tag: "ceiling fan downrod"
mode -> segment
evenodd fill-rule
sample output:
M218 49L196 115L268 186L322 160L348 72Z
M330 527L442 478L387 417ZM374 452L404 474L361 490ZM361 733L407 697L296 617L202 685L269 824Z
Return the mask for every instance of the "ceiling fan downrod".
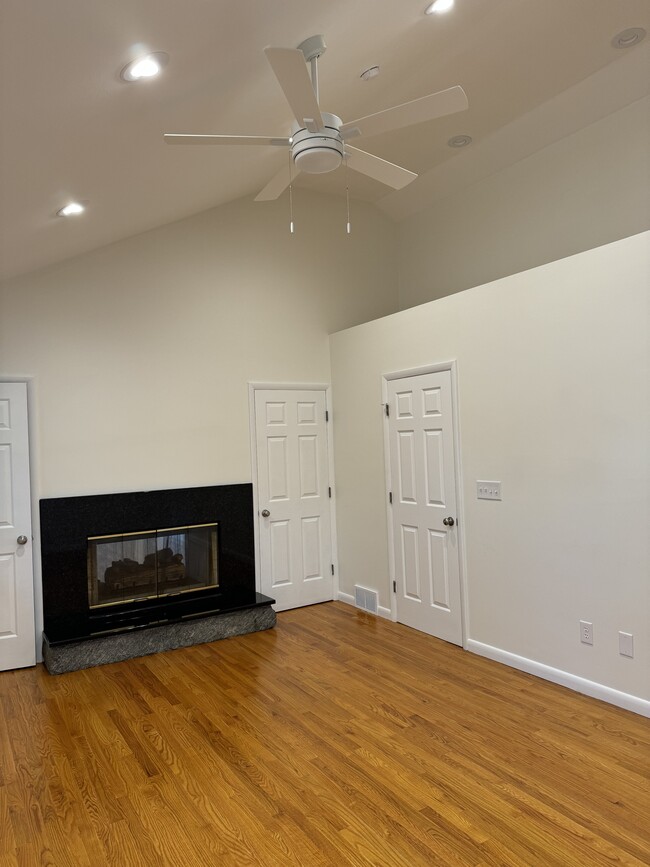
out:
M318 58L316 57L310 61L311 69L311 80L315 95L317 101L320 102L319 90L318 71Z
M310 64L312 85L317 101L319 101L318 62L319 57L325 52L326 46L324 36L320 35L315 35L305 40L298 46L298 50L300 50L305 58L306 63Z

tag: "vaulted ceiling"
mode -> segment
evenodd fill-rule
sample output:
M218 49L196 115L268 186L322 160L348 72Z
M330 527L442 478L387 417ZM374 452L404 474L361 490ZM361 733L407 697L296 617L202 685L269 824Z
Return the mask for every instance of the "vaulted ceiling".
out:
M422 175L411 186L398 193L350 171L351 196L379 203L390 217L403 215L400 205L434 172L444 172L460 154L447 147L449 137L468 133L474 141L462 156L524 115L605 67L621 62L627 52L611 47L612 36L628 27L650 28L650 4L645 0L460 0L447 15L424 16L425 0L109 0L2 0L0 7L0 278L30 270L244 196L254 196L287 158L275 148L218 147L172 148L163 144L163 131L287 136L292 114L264 55L266 45L294 47L310 35L323 33L328 47L320 63L321 107L348 121L459 83L471 102L467 112L357 142L366 149ZM149 51L165 51L170 59L160 78L126 84L119 72L131 59ZM330 174L299 179L298 184L329 193L342 192L344 168ZM85 215L68 221L54 215L70 199L88 202ZM362 82L360 72L378 63L380 76ZM628 51L646 51L647 43Z

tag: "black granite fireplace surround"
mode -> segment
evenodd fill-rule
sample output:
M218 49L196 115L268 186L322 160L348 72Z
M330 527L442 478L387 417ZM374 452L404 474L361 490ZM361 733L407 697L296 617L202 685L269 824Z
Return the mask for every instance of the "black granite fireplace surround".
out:
M129 631L269 605L274 601L255 592L254 538L252 484L237 484L196 488L46 499L40 501L40 510L45 639L51 646ZM218 566L218 586L181 594L133 601L97 608L88 606L88 537L215 523L219 533Z

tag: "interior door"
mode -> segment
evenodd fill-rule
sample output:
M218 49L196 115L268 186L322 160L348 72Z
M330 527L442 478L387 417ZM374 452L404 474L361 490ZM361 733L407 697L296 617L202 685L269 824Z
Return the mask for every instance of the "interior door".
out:
M255 390L255 419L257 462L257 488L260 554L261 592L276 599L276 611L332 600L333 596L328 459L325 392L321 390Z
M0 383L0 670L35 665L35 639L29 461L26 383Z
M462 630L455 446L451 380L451 371L441 371L388 381L391 505L397 621L458 645L462 645Z

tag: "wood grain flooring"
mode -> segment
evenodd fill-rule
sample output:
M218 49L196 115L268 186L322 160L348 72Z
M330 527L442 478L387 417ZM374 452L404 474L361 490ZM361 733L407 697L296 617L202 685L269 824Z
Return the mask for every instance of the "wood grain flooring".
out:
M0 674L0 866L46 865L84 867L147 865L398 865L518 865L550 867L650 864L649 721L481 658L407 628L368 616L338 602L279 614L277 629L51 678L42 667Z

